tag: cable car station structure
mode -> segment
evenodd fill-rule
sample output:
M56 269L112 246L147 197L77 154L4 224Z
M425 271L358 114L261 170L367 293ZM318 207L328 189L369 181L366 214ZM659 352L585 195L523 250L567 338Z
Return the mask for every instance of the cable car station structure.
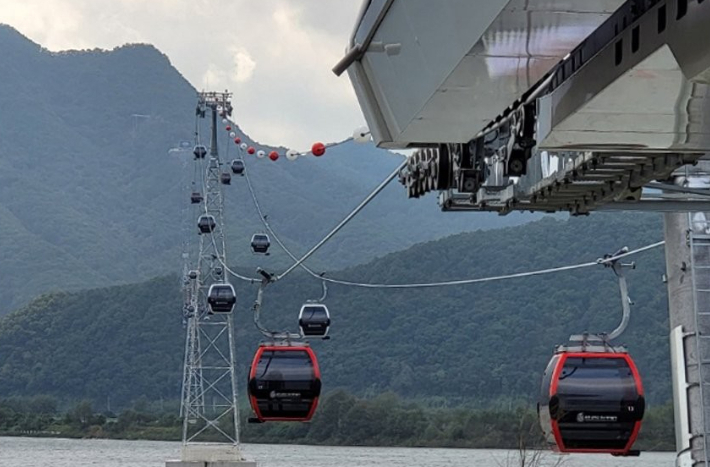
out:
M347 71L376 144L381 147L415 149L397 176L411 199L436 191L443 211L490 211L505 214L515 211L567 212L578 216L601 210L634 210L664 212L677 454L677 467L710 466L710 223L710 103L710 0L500 0L452 1L365 0L344 57L332 70L338 75ZM604 342L569 342L551 362L540 404L555 416L559 399L581 374L633 374L633 364L624 357L627 353ZM560 451L598 451L589 433L574 432L574 421L550 420L548 433ZM602 452L627 455L638 427L638 399L644 392L636 377L630 380L623 400L628 401L627 442L602 445ZM564 360L579 359L582 352L563 353L572 348L594 355L579 363L576 377L566 374ZM589 418L589 423L612 423L612 419Z

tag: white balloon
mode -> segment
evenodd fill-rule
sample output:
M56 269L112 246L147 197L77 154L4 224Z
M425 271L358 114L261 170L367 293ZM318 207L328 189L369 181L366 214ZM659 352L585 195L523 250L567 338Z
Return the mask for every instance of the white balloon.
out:
M246 143L242 143L240 146L240 147L242 150L246 150L248 147L248 145Z
M257 153L257 158L261 159L265 157L266 155L265 151L261 150L260 149Z
M231 138L235 138L236 137L236 133L234 132L230 132L230 136Z
M365 144L371 141L370 132L368 128L363 126L358 128L354 130L353 135L353 139L356 143L361 144Z
M291 149L286 152L285 156L289 161L293 161L297 159L298 159L299 154L298 151Z
M229 123L228 122L228 121L225 117L223 120L222 118L222 123L225 124Z

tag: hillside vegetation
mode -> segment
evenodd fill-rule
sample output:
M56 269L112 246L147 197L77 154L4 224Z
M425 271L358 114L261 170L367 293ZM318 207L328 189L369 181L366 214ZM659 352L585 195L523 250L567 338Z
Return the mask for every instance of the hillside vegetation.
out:
M531 448L545 447L535 411L529 408L517 407L477 409L461 406L455 408L433 407L420 402L404 401L391 392L369 399L360 398L343 391L333 391L323 398L311 423L287 423L247 424L246 419L250 409L242 403L240 433L242 441L251 443L365 446L398 446L519 449L521 445ZM137 400L133 405L117 414L109 411L99 412L90 401L83 401L61 410L57 400L48 396L0 398L0 436L42 436L84 438L101 438L181 441L182 425L177 403L150 403L144 399ZM643 450L675 450L672 404L652 408L645 414L644 421L636 447Z
M180 270L180 252L186 232L195 230L184 222L189 187L193 174L189 152L167 152L183 140L193 141L196 92L162 53L148 45L129 45L109 51L91 50L50 53L9 27L0 25L0 107L0 260L0 315L15 309L42 293L129 283ZM255 161L250 167L266 212L296 251L306 250L401 162L401 157L379 149L348 143L319 158L302 158L294 163ZM530 217L446 216L438 211L433 197L420 202L408 202L401 187L392 186L326 250L328 268L338 268L363 262L410 245L461 231L521 223ZM230 257L237 263L253 264L246 247L251 234L260 227L242 182L237 181L227 192L227 214ZM219 140L225 160L235 156L235 147L221 131ZM235 118L246 111L235 96ZM272 258L273 262L283 264L285 256Z
M555 345L564 342L571 333L611 331L620 321L621 306L616 279L609 269L599 267L480 285L419 290L373 290L331 286L327 301L333 320L330 341L313 343L320 360L326 390L341 388L359 396L371 397L389 391L409 399L422 399L441 406L463 404L487 407L521 401L531 404L538 390L540 377ZM0 389L3 394L46 394L72 400L88 398L103 406L108 397L119 408L142 396L151 400L179 398L184 340L178 277L170 276L141 283L79 292L46 295L0 321ZM658 241L662 235L659 215L597 215L563 221L548 219L519 227L457 235L419 245L340 272L329 272L330 276L367 282L423 282L497 275L590 261L625 245L634 248ZM638 269L627 273L634 305L631 325L622 338L636 358L651 405L663 403L671 398L669 364L666 290L661 280L664 268L662 247L637 256ZM308 276L296 273L266 290L263 320L268 326L294 326L301 302L320 295L320 285ZM248 313L256 294L255 286L239 283L236 318L239 371L246 378L246 366L260 338ZM254 270L240 269L246 275Z

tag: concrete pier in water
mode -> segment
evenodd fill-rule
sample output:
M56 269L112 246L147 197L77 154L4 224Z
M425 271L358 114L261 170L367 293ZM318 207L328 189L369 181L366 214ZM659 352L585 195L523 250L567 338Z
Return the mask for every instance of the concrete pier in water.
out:
M245 460L239 448L233 445L217 444L205 444L196 445L192 444L182 447L181 460L170 460L166 462L166 467L257 467L257 462Z

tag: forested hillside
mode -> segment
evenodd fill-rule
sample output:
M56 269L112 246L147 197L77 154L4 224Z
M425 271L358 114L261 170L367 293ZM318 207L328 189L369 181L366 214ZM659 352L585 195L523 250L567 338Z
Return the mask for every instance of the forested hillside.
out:
M321 361L325 390L341 388L360 396L373 396L390 390L406 398L422 398L439 405L504 403L514 400L532 400L539 387L539 379L555 345L564 341L571 333L611 331L618 323L622 312L616 280L611 270L598 266L564 273L469 286L419 290L372 290L331 286L327 301L333 320L330 341L313 343ZM178 277L172 276L138 284L47 296L0 320L0 387L4 394L49 394L65 399L93 398L100 408L109 396L117 408L143 395L151 400L179 398L184 338ZM660 216L635 214L598 214L566 221L547 219L520 227L456 235L423 244L329 276L368 282L421 282L478 277L526 271L593 260L624 245L634 248L655 242L662 237ZM670 399L667 310L662 247L635 257L639 268L628 272L630 292L635 304L630 327L620 341L628 345L638 364L651 405ZM263 320L269 325L294 325L301 302L320 296L320 285L309 277L296 273L266 290ZM254 286L239 284L236 316L238 355L242 375L260 338L251 321L249 310L257 293ZM239 269L249 275L253 270Z
M168 152L183 140L193 141L194 127L195 90L171 65L168 58L150 45L129 45L109 51L91 50L50 53L9 27L0 25L0 106L0 268L0 315L20 306L41 293L134 282L179 270L180 250L185 231L182 222L188 187L193 175L189 152ZM310 246L396 166L402 158L372 147L346 144L319 159L303 158L294 163L259 161L250 169L268 215L287 241L300 251ZM437 210L434 197L418 202L408 201L400 187L391 186L326 252L329 267L342 267L367 261L378 255L455 232L521 223L532 217L446 216ZM227 195L227 216L231 258L244 262L252 259L245 249L250 236L259 226L242 183L236 182ZM221 143L226 159L234 155L235 147L224 133ZM235 95L235 119L245 112Z

